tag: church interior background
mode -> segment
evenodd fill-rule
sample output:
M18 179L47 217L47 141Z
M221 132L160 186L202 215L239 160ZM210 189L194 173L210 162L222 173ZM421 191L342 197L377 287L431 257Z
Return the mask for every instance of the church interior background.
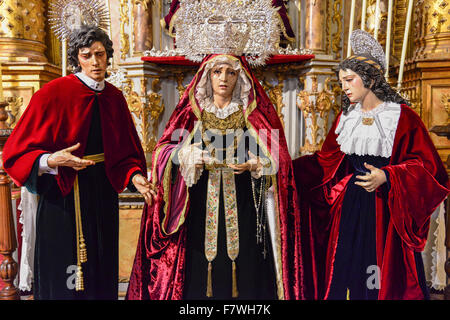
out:
M389 70L386 76L391 84L407 97L427 127L444 163L448 165L450 145L447 135L450 122L450 2L446 0L286 0L282 2L287 10L290 24L295 35L284 40L280 50L281 62L253 69L273 103L283 123L290 153L292 158L311 153L319 149L334 117L340 108L341 92L333 68L348 55L348 29L363 29L376 35L384 49L388 43ZM122 90L138 130L149 166L153 149L180 97L195 73L197 66L192 64L171 63L174 40L164 29L161 19L169 12L171 0L104 0L110 14L110 26L108 32L113 42L115 50L107 79ZM0 118L2 134L15 125L28 104L32 95L46 83L60 76L67 65L62 54L63 46L50 29L48 19L51 0L1 0L0 5ZM428 284L433 289L434 299L450 299L449 289L444 290L448 282L449 262L445 263L450 247L450 226L445 210L442 206L433 214L428 244L423 254ZM5 281L15 277L19 268L10 261L19 261L21 242L20 213L17 209L20 199L20 190L12 185L10 202L0 203L0 258L3 262L1 269L0 289L5 288ZM126 191L120 195L120 254L119 269L120 297L124 295L135 253L144 198ZM3 170L0 174L0 191L9 190L9 182ZM283 55L305 55L302 61L283 60ZM409 2L414 2L409 12ZM2 198L10 195L1 193Z

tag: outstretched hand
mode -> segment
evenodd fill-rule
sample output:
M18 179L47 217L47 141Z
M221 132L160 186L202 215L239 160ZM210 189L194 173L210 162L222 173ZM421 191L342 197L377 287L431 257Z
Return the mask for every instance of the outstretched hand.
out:
M136 188L144 197L145 201L149 206L152 205L152 199L157 197L155 186L147 180L144 176L140 174L135 174L132 179L132 182Z
M375 191L378 187L387 181L386 175L384 171L364 162L365 167L370 170L370 175L367 171L366 175L359 175L355 177L358 179L363 181L356 181L355 184L360 186L364 188L366 191L371 192Z
M78 143L72 146L58 151L52 154L48 158L47 163L50 168L55 168L61 166L65 166L70 167L78 171L84 169L88 166L95 165L95 161L82 159L76 156L72 155L72 152L78 149L82 144Z

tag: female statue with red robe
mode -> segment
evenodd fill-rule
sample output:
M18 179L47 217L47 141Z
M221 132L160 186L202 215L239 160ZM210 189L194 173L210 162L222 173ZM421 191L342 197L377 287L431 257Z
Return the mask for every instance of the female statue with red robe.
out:
M144 207L138 246L126 299L168 300L173 299L278 299L298 299L302 297L301 284L301 260L299 242L299 218L297 207L297 193L293 178L292 164L279 118L271 102L250 70L245 58L223 54L207 56L176 107L153 153L151 182L158 185L158 193L153 205Z
M311 299L426 299L428 295L421 255L427 239L431 214L439 206L449 193L448 175L424 124L404 99L391 88L384 78L385 62L382 47L366 32L357 29L352 35L352 48L355 54L341 62L338 68L338 76L344 92L343 110L339 113L320 151L294 160L294 171L298 190L302 225L301 229L302 251L304 262L305 297Z

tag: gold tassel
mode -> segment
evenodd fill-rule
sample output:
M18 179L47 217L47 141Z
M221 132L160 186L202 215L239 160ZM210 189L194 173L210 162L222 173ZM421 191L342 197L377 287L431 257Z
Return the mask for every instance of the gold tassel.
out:
M236 266L235 261L232 261L232 296L233 298L237 298L238 296L237 282L236 271Z
M80 243L80 262L83 263L87 262L87 252L85 243L84 238L81 234Z
M82 269L80 264L77 269L76 278L76 291L83 291L84 289L84 285L83 274Z
M206 297L213 297L212 286L212 265L210 261L208 264L207 287Z

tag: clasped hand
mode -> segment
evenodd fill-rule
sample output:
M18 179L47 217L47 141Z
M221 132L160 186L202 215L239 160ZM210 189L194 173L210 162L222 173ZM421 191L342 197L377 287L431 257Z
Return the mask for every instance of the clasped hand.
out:
M355 184L360 186L364 188L367 192L371 192L375 191L378 187L387 181L386 175L384 171L364 162L365 167L370 170L370 174L368 171L365 175L359 175L355 177L358 179L363 181L356 181Z
M195 143L189 146L192 157L189 158L198 169L203 168L204 164L209 164L209 165L213 164L215 160L208 155L208 151L200 149L201 142L199 143ZM236 174L240 174L246 171L255 171L261 168L262 166L261 162L259 157L257 157L249 151L248 152L250 159L244 163L240 164L228 164L228 167L234 169Z
M235 170L234 174L241 174L246 171L255 171L261 168L262 166L261 162L259 157L257 157L252 153L249 150L248 152L250 159L244 163L240 164L228 164L228 168L229 167Z

